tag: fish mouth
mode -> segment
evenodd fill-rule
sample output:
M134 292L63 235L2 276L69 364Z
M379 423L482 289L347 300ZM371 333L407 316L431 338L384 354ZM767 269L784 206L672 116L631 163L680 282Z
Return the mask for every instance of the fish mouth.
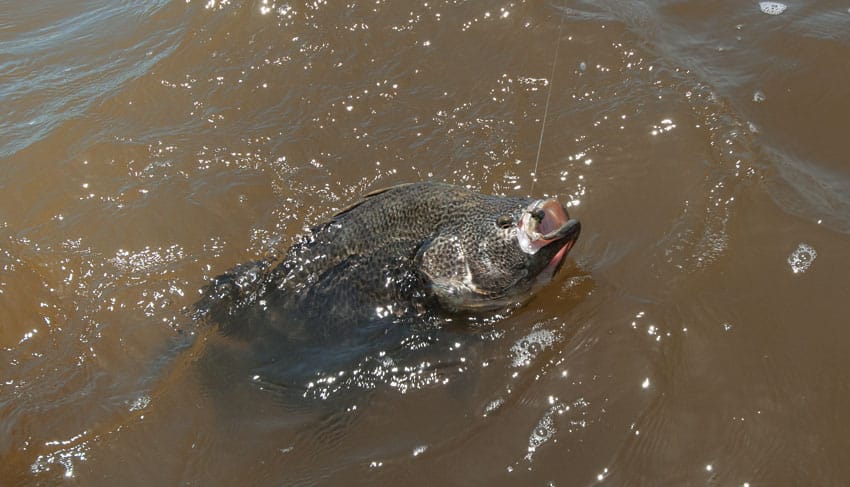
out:
M556 199L551 198L535 201L524 210L518 226L517 234L520 247L525 253L533 255L544 249L544 256L552 255L548 265L557 268L576 241L581 231L581 225L578 220L570 218L565 208Z

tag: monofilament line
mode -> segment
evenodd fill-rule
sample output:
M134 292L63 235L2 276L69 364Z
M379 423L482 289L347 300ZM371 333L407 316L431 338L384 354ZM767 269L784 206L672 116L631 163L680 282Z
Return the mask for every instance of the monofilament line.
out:
M556 45L549 81L549 87L546 99L540 133L538 146L533 174L532 180L531 191L533 192L537 179L537 174L542 147L543 138L546 124L552 91L554 83L554 78L557 62L563 22L565 16L563 12L561 12L561 18L558 29Z

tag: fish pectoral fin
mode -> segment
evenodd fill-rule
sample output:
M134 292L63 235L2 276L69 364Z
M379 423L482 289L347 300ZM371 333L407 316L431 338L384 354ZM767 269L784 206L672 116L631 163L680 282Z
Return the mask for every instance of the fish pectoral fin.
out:
M441 235L427 241L420 246L414 259L414 263L421 273L428 278L438 294L451 293L461 288L474 289L473 277L469 266L464 248L459 239L455 237Z

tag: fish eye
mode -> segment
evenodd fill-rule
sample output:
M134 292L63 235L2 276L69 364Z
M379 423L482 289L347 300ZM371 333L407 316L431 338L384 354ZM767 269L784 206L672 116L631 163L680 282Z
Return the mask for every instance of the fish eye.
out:
M514 220L512 216L508 215L500 215L496 220L496 225L501 228L508 228L514 225Z

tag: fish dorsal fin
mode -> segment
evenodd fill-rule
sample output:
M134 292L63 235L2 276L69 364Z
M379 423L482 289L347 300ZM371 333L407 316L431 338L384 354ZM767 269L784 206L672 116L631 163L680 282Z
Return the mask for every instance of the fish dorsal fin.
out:
M349 212L359 206L370 198L384 193L391 190L403 187L408 186L415 183L403 183L399 184L374 190L366 194L358 201L342 209L333 215L332 219L336 219Z

